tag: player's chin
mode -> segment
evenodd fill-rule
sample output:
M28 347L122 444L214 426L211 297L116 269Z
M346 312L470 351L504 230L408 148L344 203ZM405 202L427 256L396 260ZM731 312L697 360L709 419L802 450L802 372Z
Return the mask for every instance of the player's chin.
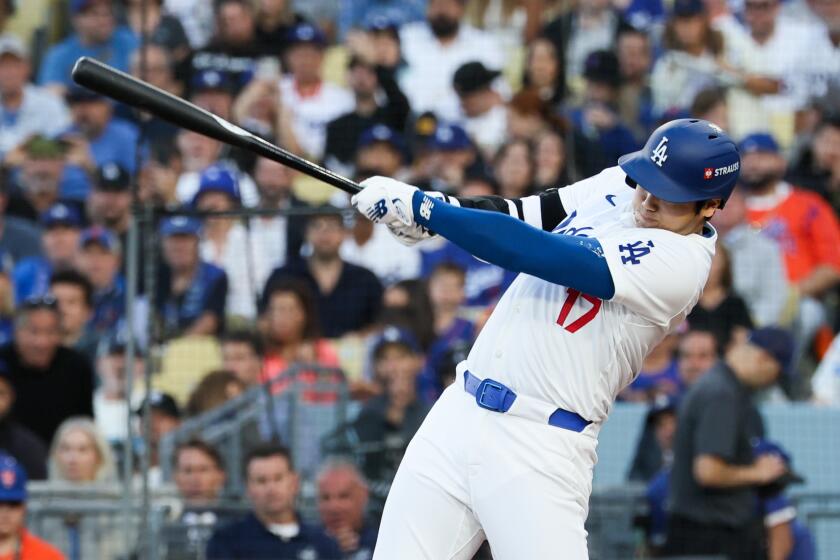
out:
M658 221L646 217L641 213L637 211L634 214L634 219L637 227L644 228L651 228L658 227Z

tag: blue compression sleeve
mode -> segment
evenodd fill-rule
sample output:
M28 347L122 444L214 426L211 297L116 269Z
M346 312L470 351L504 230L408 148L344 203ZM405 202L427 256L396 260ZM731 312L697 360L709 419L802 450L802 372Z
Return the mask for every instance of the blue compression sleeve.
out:
M599 242L595 239L548 233L503 213L456 207L439 200L433 199L418 191L413 194L412 202L415 221L446 238L478 258L512 271L525 273L553 283L569 287L602 299L611 299L615 292L614 283Z

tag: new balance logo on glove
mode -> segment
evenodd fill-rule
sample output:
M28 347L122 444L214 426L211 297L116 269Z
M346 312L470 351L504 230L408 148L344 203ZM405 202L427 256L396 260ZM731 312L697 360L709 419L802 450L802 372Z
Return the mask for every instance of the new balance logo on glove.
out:
M426 197L421 204L420 209L420 215L423 219L428 220L430 219L431 213L434 203L431 198Z
M366 215L369 220L376 222L386 215L388 210L387 203L385 199L381 199L375 203L372 207L370 207Z

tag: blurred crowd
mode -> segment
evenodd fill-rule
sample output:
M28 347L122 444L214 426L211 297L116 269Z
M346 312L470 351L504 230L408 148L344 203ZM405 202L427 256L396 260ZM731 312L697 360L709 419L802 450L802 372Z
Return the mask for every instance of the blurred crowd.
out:
M678 404L717 363L739 363L754 329L781 326L794 340L779 382L748 385L761 401L811 401L818 405L840 406L840 349L837 298L840 274L840 0L131 0L0 0L0 447L12 484L0 475L0 521L6 503L21 505L19 477L75 483L118 480L117 456L135 443L127 440L129 420L150 411L152 467L158 468L156 443L185 419L197 417L301 365L339 369L354 404L349 430L360 443L407 442L454 373L488 315L514 276L438 238L408 248L348 209L348 199L286 167L186 130L77 86L69 76L76 58L89 55L183 98L309 160L356 180L380 174L460 197L501 195L522 214L520 198L597 174L640 146L655 127L673 118L702 117L726 129L739 144L742 160L739 188L712 221L719 233L718 247L704 294L682 328L655 348L619 400L650 404L651 413L630 478L653 484L670 468ZM367 557L375 541L375 524L365 516L369 481L393 473L393 466L328 459L316 473L321 526L304 524L295 514L295 459L282 444L254 442L243 471L253 513L211 537L208 558L285 554L297 558ZM190 438L176 452L173 475L187 518L221 496L226 475L223 455L203 440ZM159 217L130 248L132 208L154 207ZM85 542L66 527L67 543L55 542L69 558L83 558ZM157 358L178 346L196 365L161 367ZM144 396L141 380L147 370L154 372L154 392ZM136 281L138 296L127 302L129 280ZM1 558L8 532L0 522Z

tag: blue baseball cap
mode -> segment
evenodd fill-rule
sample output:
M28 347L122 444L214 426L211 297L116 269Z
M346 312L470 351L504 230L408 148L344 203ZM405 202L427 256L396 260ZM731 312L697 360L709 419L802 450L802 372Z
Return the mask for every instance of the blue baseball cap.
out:
M290 45L307 43L315 45L322 48L326 46L326 37L322 31L316 26L310 23L303 22L290 29L287 35L287 40Z
M764 132L757 132L749 135L742 139L738 146L739 152L743 155L750 153L756 153L758 152L779 154L779 145L771 134Z
M192 78L190 83L192 92L213 91L221 91L230 93L234 90L232 80L227 73L213 69L206 69L195 73Z
M706 10L702 0L674 0L672 15L679 17L687 17L701 14L705 12Z
M166 237L177 235L190 235L199 236L202 227L201 224L197 219L185 216L176 216L165 219L160 225L159 232L161 236Z
M360 136L357 145L357 151L376 143L387 143L403 154L406 152L406 143L402 135L388 126L382 124L378 124L364 130Z
M389 13L375 12L367 17L364 23L365 30L374 32L391 31L397 31L402 23L398 18L394 17Z
M460 125L452 124L440 123L437 127L434 134L429 141L429 148L442 151L451 151L465 149L472 147L472 143L466 131Z
M661 414L667 412L676 412L679 404L679 397L672 395L658 394L650 404L646 419L647 422L651 422Z
M119 250L119 241L116 235L111 231L100 226L93 226L83 231L80 238L79 247L84 248L92 244L98 245L108 251L115 252Z
M76 15L81 12L85 11L93 5L99 2L106 3L102 0L70 0L70 11L72 15Z
M219 165L212 165L202 171L199 180L199 186L197 191L192 200L192 205L195 206L203 194L210 192L219 192L227 195L237 204L241 202L238 185L238 180L234 173L226 167Z
M754 438L751 443L754 458L769 454L779 456L788 468L788 471L778 480L774 482L778 485L784 486L794 483L801 483L805 481L804 477L792 470L792 459L789 453L776 442L762 438Z
M794 340L792 336L787 330L777 327L762 327L751 332L748 338L747 342L762 349L772 356L781 365L781 372L783 375L790 374L793 368Z
M27 478L26 472L16 459L5 453L0 453L0 502L24 502L27 498L27 492L26 488Z
M43 228L48 229L57 226L66 226L76 228L82 228L82 220L79 211L73 206L60 202L52 205L40 215L39 221Z
M400 345L408 349L414 353L420 353L421 349L415 337L408 331L399 327L390 325L386 326L374 343L372 352L374 360L379 359L384 348L391 345Z

